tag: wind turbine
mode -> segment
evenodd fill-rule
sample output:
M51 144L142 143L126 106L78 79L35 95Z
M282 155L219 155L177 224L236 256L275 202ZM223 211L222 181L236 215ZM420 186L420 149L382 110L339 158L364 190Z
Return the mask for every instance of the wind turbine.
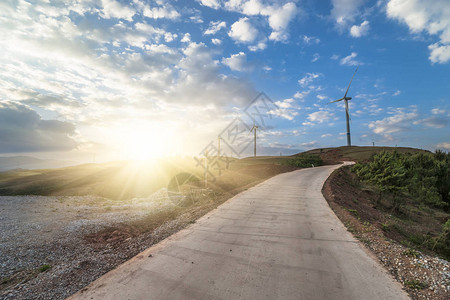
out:
M254 124L250 131L250 132L254 131L254 157L256 157L256 139L257 129L259 128L258 126Z
M350 100L353 98L351 97L347 97L347 94L348 92L353 79L359 67L360 66L358 66L355 71L350 82L346 91L344 95L345 96L341 98L328 103L329 104L336 102L338 102L344 100L345 102L346 118L347 138L347 146L351 146L350 128L349 119L350 119L349 114L348 100Z

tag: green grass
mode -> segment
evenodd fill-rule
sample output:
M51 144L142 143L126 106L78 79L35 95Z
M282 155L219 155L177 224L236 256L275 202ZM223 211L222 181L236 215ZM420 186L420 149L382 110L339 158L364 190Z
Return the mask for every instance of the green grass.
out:
M52 268L52 266L47 264L45 264L41 266L40 265L39 270L40 272L44 272Z
M407 280L406 282L405 280L405 285L413 289L424 289L428 287L429 286L425 283L421 282L417 280Z
M354 146L341 146L343 147L330 148L326 148L316 149L304 152L304 154L318 154L322 156L331 156L337 160L351 160L359 162L362 161L368 161L373 155L386 151L390 152L395 151L402 153L418 153L416 152L431 153L428 151L419 149L404 147L386 147Z

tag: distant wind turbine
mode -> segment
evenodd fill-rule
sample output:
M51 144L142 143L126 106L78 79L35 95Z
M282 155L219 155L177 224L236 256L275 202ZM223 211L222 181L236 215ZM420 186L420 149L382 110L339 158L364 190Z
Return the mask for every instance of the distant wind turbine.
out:
M350 126L349 122L350 116L349 118L349 113L348 100L350 100L353 98L351 97L347 97L347 94L348 92L353 79L359 67L360 66L358 66L355 71L350 82L346 91L344 95L345 96L341 98L328 103L329 104L336 102L338 102L344 100L345 102L346 118L347 138L347 146L351 146Z
M258 126L254 124L250 131L250 132L254 131L254 157L256 157L256 141L257 129L259 128Z

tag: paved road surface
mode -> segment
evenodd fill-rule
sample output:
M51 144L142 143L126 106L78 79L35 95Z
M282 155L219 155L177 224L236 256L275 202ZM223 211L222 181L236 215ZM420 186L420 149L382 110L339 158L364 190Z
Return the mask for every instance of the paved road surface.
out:
M337 166L323 166L278 175L236 196L186 229L142 253L99 279L75 295L73 299L360 299L409 299L398 283L393 280L348 232L329 207L320 192L324 181Z

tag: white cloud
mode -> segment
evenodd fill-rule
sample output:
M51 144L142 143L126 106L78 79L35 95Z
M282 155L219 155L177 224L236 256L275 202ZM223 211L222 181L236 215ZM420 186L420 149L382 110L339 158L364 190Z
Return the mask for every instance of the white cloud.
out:
M314 44L318 44L320 43L320 39L313 36L309 36L305 35L303 37L303 41L307 44L309 45Z
M296 115L297 117L299 106L298 108L295 104L295 100L291 98L289 98L282 101L276 101L275 104L277 108L270 111L269 113L273 115L281 117L288 120L293 120Z
M154 19L160 19L164 18L169 19L175 19L179 17L180 17L180 13L177 12L174 8L167 4L164 5L166 6L158 7L153 7L145 6L143 11L143 15L146 17Z
M392 95L393 96L397 96L401 94L401 91L400 90L396 90Z
M263 50L267 47L266 40L267 39L262 39L264 40L259 41L257 44L248 46L248 48L249 50L254 52L256 51Z
M368 126L376 134L382 135L388 140L393 140L392 134L401 132L406 131L411 129L411 124L419 115L416 108L414 107L407 110L404 108L398 108L394 109L389 113L393 115L384 119L370 122Z
M333 117L334 119L335 114L328 111L323 110L319 110L308 115L307 119L309 121L307 122L301 123L306 126L308 125L312 125L315 123L322 123L330 121Z
M430 59L432 63L445 63L449 61L450 59L450 44L445 45L441 45L438 43L434 43L436 44L429 45L428 48L431 52L429 58Z
M300 99L300 100L304 101L304 99L311 91L309 90L305 90L307 91L297 92L294 94L294 98Z
M412 33L419 33L424 31L430 35L437 35L440 39L438 43L434 43L429 46L430 54L429 58L432 63L447 63L450 59L450 5L448 0L435 0L431 1L409 0L390 0L387 4L386 9L386 13L388 17L395 19L407 25Z
M218 0L196 0L199 2L203 5L208 7L216 9L220 8L220 1Z
M222 40L216 38L212 38L214 39L211 39L211 42L215 45L220 45L222 42Z
M215 34L223 28L226 28L226 22L222 21L217 21L215 22L210 22L209 28L203 33L206 35L210 35Z
M191 41L191 37L190 33L186 33L181 40L181 42L186 43L192 42Z
M331 11L331 16L335 21L336 27L340 30L342 30L348 26L348 24L353 22L358 14L359 7L364 3L364 0L332 0L333 7Z
M312 60L311 61L311 62L315 62L319 60L320 58L320 57L319 53L314 53L313 56Z
M304 77L297 81L303 87L307 86L308 85L313 82L313 81L321 76L321 74L319 73L307 73Z
M105 18L113 18L124 19L128 21L132 21L132 17L136 14L136 10L135 9L131 7L126 5L122 5L120 2L113 0L102 0L101 2L103 7L101 11L101 15Z
M249 70L250 68L248 65L246 55L244 52L240 52L236 54L232 54L229 58L223 58L222 61L223 64L228 66L231 70L237 71L241 71L240 72Z
M289 23L297 13L297 8L294 2L289 2L279 8L267 8L269 17L269 24L273 30L269 37L269 39L277 41L283 41L287 40L288 36L286 30Z
M429 127L436 128L442 128L446 127L449 123L450 119L450 116L446 115L446 110L438 108L435 108L431 110L432 116L431 116L427 118L421 119L414 122L415 125L419 124L423 124Z
M241 107L255 95L252 84L244 78L221 74L221 65L216 59L217 52L212 51L203 44L192 43L189 34L171 33L154 25L147 24L145 20L134 23L126 22L133 14L111 15L102 15L95 2L85 1L77 11L99 13L95 22L86 22L92 15L85 16L74 13L63 4L53 9L39 8L41 4L28 5L23 9L16 8L24 2L0 4L11 8L1 18L0 42L2 71L0 75L0 99L16 101L36 108L45 118L56 118L63 123L35 121L40 126L75 124L82 137L99 142L108 142L108 133L124 124L127 128L130 120L154 120L152 127L159 126L168 120L181 120L172 123L183 123L195 126L205 121L219 123L217 115L227 115L230 106ZM129 6L139 12L144 9L140 1L134 1ZM183 44L167 44L175 39L182 39ZM57 136L49 133L42 137L43 141L50 136ZM73 131L66 130L67 135ZM4 24L12 25L5 28Z
M323 134L322 133L321 138L327 138L332 136L332 134Z
M362 22L360 26L354 25L351 27L350 32L351 36L354 37L359 38L359 37L367 35L370 27L369 22L366 20Z
M446 110L444 109L437 108L433 108L431 111L433 115L444 114L446 113Z
M299 147L306 149L310 149L319 148L319 143L316 141L310 141L312 142L307 142L299 144Z
M166 32L164 35L164 40L167 42L171 42L175 40L178 36L177 34L169 33L171 32Z
M247 17L245 17L240 19L231 26L231 29L228 34L233 39L239 42L246 43L250 43L254 41L257 37L258 35L258 30L252 25Z
M356 52L352 52L351 54L341 59L340 62L341 65L354 66L360 65L363 64L355 59L356 58L358 54Z
M444 143L440 143L434 146L436 147L434 148L438 149L450 151L450 142L442 142Z
M294 2L286 2L282 4L273 1L272 4L265 4L259 0L251 0L247 1L235 0L229 0L231 1L225 2L223 8L232 11L236 11L248 16L255 16L259 15L267 18L268 23L272 31L269 37L270 40L279 41L286 41L288 37L287 29L289 24L294 17L298 14L299 10Z

